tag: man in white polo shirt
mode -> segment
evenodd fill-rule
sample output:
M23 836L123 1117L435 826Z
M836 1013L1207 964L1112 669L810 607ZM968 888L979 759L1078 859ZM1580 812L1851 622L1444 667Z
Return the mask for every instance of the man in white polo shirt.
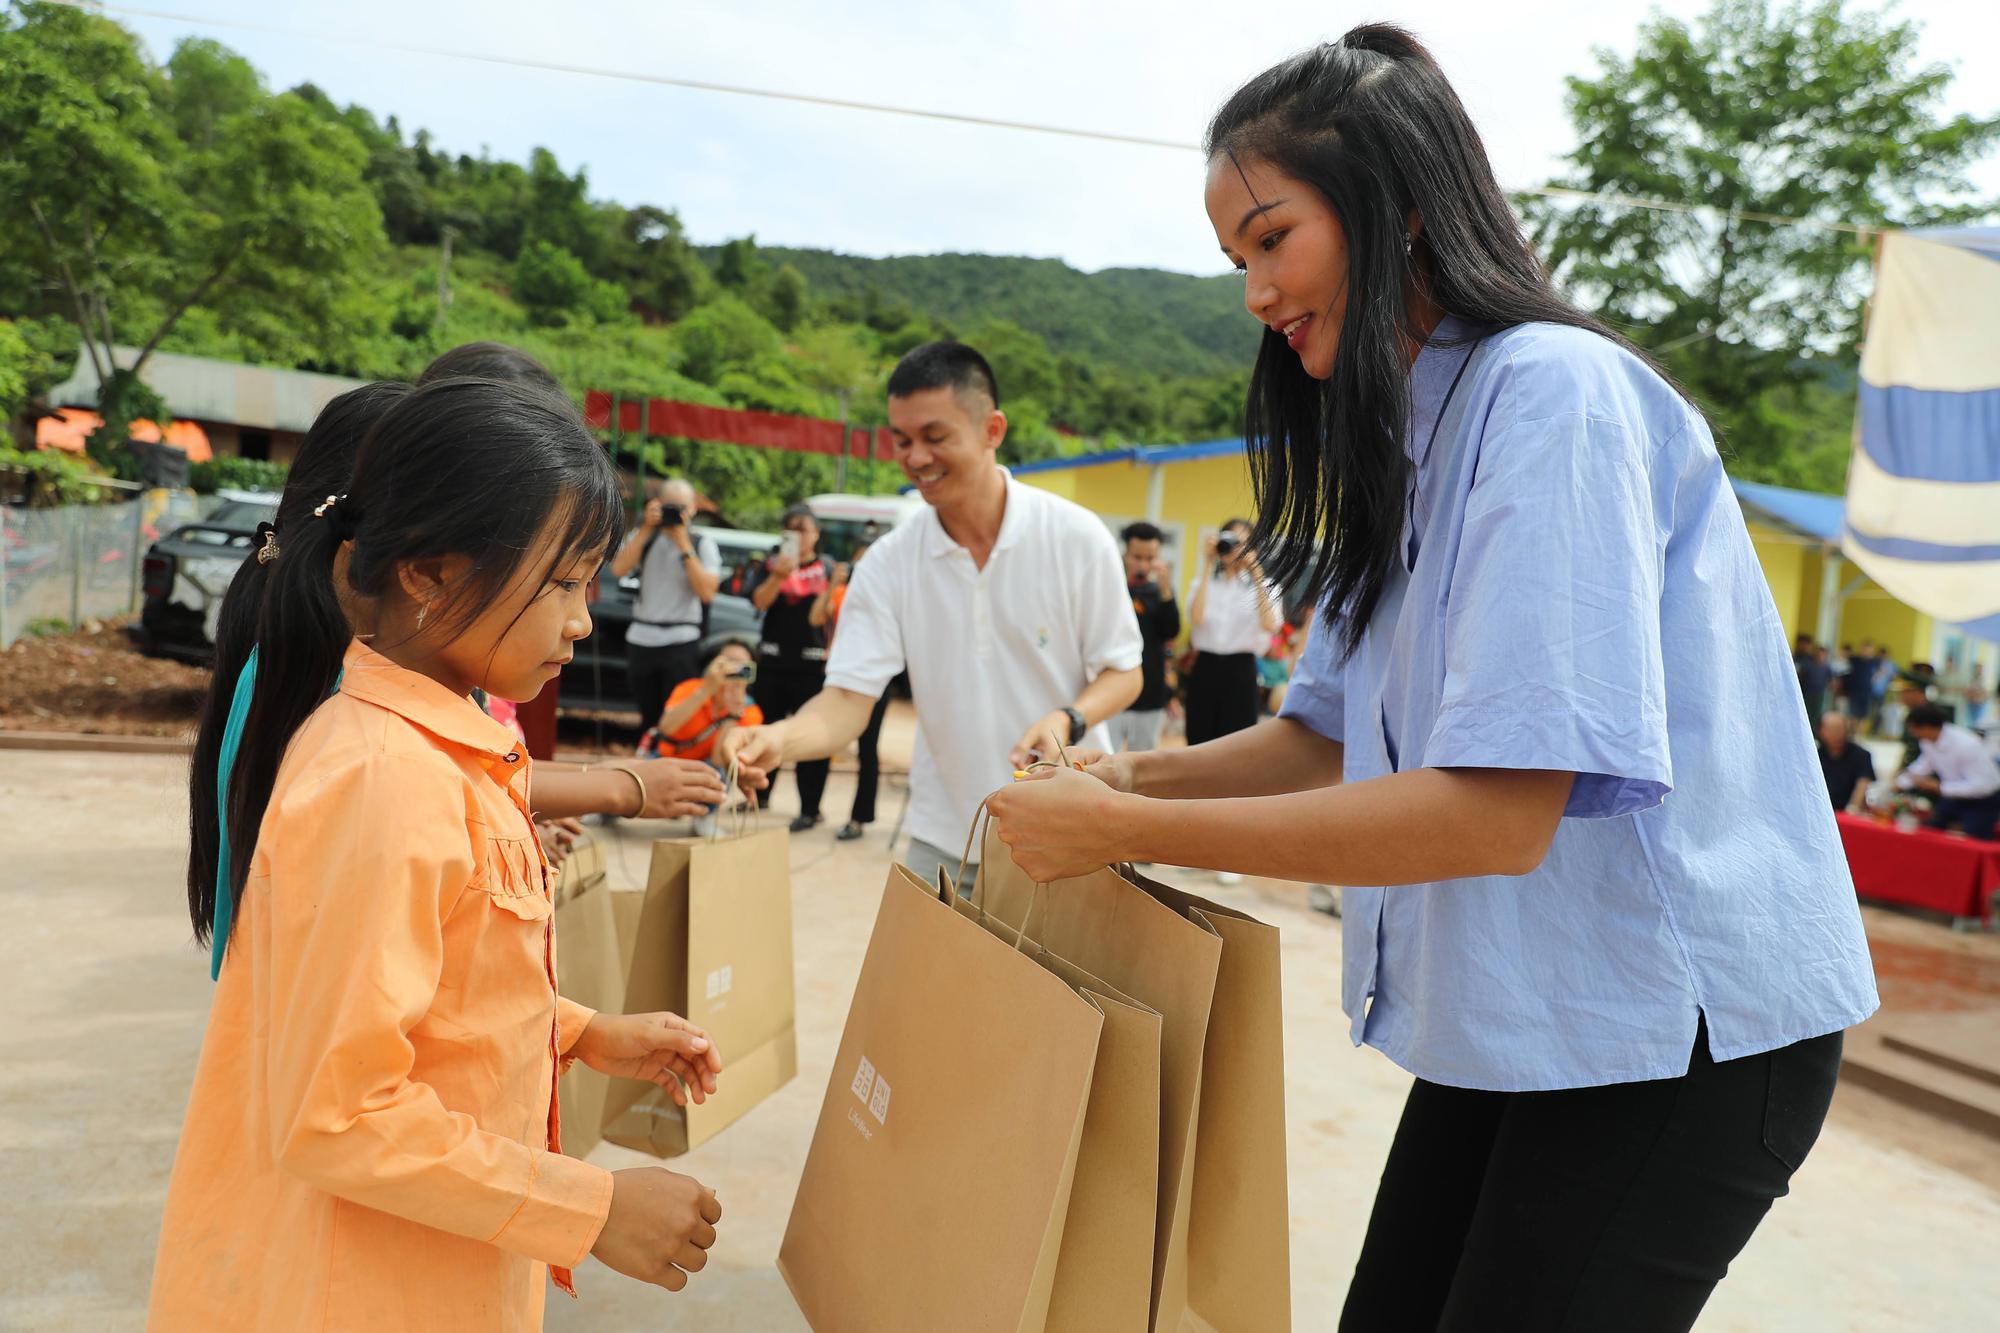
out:
M752 787L784 763L833 755L862 733L879 694L907 668L920 725L912 778L909 867L928 882L942 868L972 890L958 857L981 801L1034 758L1055 758L1056 743L1108 750L1107 720L1127 707L1140 692L1142 646L1114 539L1097 517L1073 503L1014 481L996 460L1007 425L990 365L962 343L935 342L907 353L888 379L888 413L897 461L931 509L879 540L856 571L842 609L822 691L793 717L769 726L740 729L724 742L722 763L734 757Z

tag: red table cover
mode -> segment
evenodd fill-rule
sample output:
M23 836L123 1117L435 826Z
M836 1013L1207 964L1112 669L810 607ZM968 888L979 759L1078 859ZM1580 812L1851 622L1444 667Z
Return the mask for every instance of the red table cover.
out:
M2000 889L2000 843L1961 838L1926 829L1906 833L1868 818L1838 812L1836 817L1857 893L1862 898L1925 907L1959 917L1983 917L1990 894Z

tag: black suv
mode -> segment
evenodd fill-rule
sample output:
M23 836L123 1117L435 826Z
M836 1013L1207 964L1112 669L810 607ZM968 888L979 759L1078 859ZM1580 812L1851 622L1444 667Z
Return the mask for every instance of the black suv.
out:
M152 544L145 556L142 568L143 601L140 618L128 631L136 644L145 653L207 664L212 659L215 622L224 595L239 566L253 551L257 524L274 520L279 496L251 492L233 492L203 520L182 525Z

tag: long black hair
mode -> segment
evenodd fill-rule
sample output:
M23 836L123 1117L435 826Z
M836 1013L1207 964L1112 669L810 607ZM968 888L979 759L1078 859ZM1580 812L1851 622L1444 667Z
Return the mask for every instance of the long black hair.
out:
M1629 341L1564 299L1555 289L1494 176L1477 130L1432 55L1404 28L1371 23L1256 75L1227 100L1207 128L1205 151L1239 166L1258 161L1315 189L1338 218L1347 245L1346 305L1330 379L1313 380L1277 331L1264 332L1245 409L1248 455L1259 512L1253 541L1271 578L1324 607L1328 626L1341 629L1344 653L1354 652L1376 605L1399 547L1409 466L1403 446L1411 406L1406 348L1422 338L1412 316L1421 294L1480 334L1530 321L1583 327L1645 357ZM1406 250L1412 210L1422 227Z
M494 606L552 521L558 541L550 572L579 554L608 547L620 529L620 498L614 469L568 401L530 386L456 377L417 387L390 406L365 437L346 490L318 498L313 517L280 536L281 556L268 567L256 627L260 661L248 718L228 793L230 873L236 923L243 918L242 890L278 770L293 735L334 687L351 634L333 585L335 557L343 542L352 542L345 573L351 591L371 600L388 592L405 562L452 554L469 557L472 570L432 623L460 630ZM196 844L190 856L189 907L198 939L213 925L216 855ZM213 677L206 711L226 707L233 681ZM195 788L216 782L214 758L193 772Z
M191 907L206 901L209 907L195 910L196 939L206 943L212 906L218 838L216 767L236 682L256 642L264 592L273 567L253 551L232 578L217 614L211 686L204 700L194 740L190 789L189 895ZM283 551L285 542L311 521L313 508L348 487L361 442L376 420L411 389L403 383L377 382L340 394L321 409L292 461L271 528L258 528L259 546Z

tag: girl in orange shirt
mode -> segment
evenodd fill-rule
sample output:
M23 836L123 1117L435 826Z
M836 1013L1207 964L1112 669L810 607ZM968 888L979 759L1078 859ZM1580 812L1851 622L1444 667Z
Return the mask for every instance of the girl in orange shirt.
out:
M612 469L565 400L485 380L450 380L415 390L392 405L369 433L348 488L284 534L266 582L257 635L262 659L227 797L228 839L195 846L189 893L197 937L222 922L227 945L172 1177L153 1282L150 1323L158 1329L539 1329L546 1267L570 1290L568 1268L592 1252L612 1268L677 1291L704 1264L721 1208L699 1183L656 1167L611 1173L560 1154L553 1079L574 1059L613 1075L647 1078L697 1101L713 1090L721 1059L706 1035L672 1014L601 1016L557 997L549 872L529 820L529 763L514 737L471 702L474 687L512 700L534 697L591 628L583 591L618 529L619 498ZM347 587L375 609L373 642L351 641L331 577L343 549Z

